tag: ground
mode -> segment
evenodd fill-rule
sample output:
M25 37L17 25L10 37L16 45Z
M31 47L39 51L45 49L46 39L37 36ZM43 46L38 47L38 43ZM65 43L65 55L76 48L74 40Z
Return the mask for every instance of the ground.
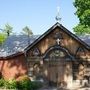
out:
M90 87L73 87L69 89L65 89L53 87L45 87L38 90L90 90Z

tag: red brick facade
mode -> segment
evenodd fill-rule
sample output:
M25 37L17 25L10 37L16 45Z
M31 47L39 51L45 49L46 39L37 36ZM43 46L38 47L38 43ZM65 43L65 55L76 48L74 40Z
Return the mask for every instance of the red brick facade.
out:
M27 64L26 63L24 54L19 54L21 55L12 56L14 57L4 58L0 59L0 71L2 74L3 78L8 79L12 79L17 78L21 75L23 75L27 73Z

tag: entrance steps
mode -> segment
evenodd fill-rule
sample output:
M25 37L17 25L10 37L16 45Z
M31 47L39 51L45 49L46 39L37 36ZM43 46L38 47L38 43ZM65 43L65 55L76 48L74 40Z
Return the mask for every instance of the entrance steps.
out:
M77 81L73 81L71 86L69 87L68 85L67 89L70 90L79 90L77 89L81 87L80 82L78 79Z
M72 87L77 87L75 88L80 87L80 81L76 80L78 81L73 81Z

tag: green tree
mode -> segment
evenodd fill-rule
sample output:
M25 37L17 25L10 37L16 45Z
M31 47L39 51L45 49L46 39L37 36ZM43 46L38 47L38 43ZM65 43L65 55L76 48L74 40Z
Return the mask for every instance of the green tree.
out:
M76 0L74 1L74 5L76 8L76 13L75 13L79 19L79 23L75 28L74 26L74 30L75 34L81 35L90 34L90 0Z
M6 36L10 36L11 32L12 34L13 28L13 27L7 23L6 25L5 23L4 31L2 31L6 34L8 35Z
M2 33L0 33L0 47L2 45L6 38L6 35Z
M33 34L32 30L27 26L25 26L22 30L22 32L21 33L25 35L32 36Z

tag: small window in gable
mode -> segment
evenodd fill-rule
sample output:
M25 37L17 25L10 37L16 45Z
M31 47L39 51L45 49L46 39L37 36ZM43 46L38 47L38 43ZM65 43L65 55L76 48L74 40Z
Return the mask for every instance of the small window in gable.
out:
M76 51L76 56L85 56L86 54L85 53L85 49L83 47L79 47Z
M33 51L33 55L35 56L39 56L40 54L40 52L38 48L35 48Z

